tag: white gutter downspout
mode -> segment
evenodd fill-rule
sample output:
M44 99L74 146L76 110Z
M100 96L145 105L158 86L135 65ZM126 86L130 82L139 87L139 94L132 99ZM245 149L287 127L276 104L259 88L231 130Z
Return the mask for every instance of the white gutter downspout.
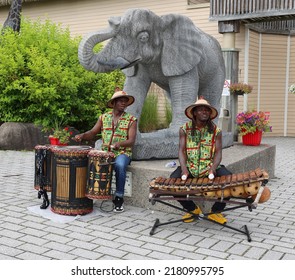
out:
M289 85L289 81L290 63L290 59L291 41L291 37L289 34L288 38L287 47L287 54L286 69L286 73L285 90L284 115L284 136L287 136L287 132L288 120L287 121L288 115L288 95L289 89L288 91Z
M245 48L244 65L244 79L243 79L245 83L248 83L249 61L249 46L250 42L249 41L250 35L249 28L246 28L245 33ZM244 100L243 107L243 111L247 111L248 109L248 94L244 94L243 97L244 97L243 102Z
M258 71L258 85L257 94L258 92L257 97L257 111L260 111L260 103L261 87L261 64L262 56L261 58L262 54L262 35L260 32L259 37L259 54Z

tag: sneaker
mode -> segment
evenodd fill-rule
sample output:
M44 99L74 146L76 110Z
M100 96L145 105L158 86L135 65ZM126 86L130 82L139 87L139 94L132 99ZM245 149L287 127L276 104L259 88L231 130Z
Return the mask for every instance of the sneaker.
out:
M227 221L225 217L220 213L215 213L217 214L212 214L208 215L208 219L209 219L221 224L225 224Z
M186 213L186 214L182 216L183 222L189 223L194 221L194 218L192 214L190 213ZM192 211L193 214L198 215L202 214L202 212L200 208L198 207L196 207L195 210ZM190 218L192 219L189 219Z
M114 207L113 211L118 213L123 212L124 212L124 206L123 208L124 199L120 197L117 197L117 195L113 201Z

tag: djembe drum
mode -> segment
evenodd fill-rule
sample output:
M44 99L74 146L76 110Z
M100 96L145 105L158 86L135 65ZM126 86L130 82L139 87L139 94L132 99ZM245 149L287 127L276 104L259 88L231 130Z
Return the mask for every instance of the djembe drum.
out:
M88 175L86 191L86 197L93 199L98 199L105 200L112 199L111 186L112 182L113 166L115 154L111 152L106 152L99 150L92 149L88 155L89 159L88 168Z
M35 147L35 171L34 184L34 188L39 191L41 187L45 191L51 192L52 188L52 165L50 145L38 145L36 146Z
M53 146L51 150L53 154L53 178L52 185L51 206L51 210L55 213L63 215L84 215L93 211L93 201L85 196L87 177L88 155L89 152L92 148L88 146Z
M47 192L51 192L52 188L52 153L50 147L50 145L38 145L36 146L35 147L35 166L34 187L37 191L38 189L38 196L39 200L42 196L43 198L43 202L41 206L39 207L42 209L46 209L49 205L49 201L48 197Z

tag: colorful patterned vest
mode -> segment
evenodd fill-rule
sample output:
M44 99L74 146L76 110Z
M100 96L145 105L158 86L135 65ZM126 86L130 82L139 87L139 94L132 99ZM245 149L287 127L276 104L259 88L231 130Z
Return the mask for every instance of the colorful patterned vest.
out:
M112 144L118 142L124 141L128 139L128 132L129 128L134 121L136 121L136 118L130 114L126 112L124 112L118 121L117 125L115 128L112 121L113 112L107 112L101 116L102 124L102 138L103 144L111 145ZM132 153L132 151L131 147L120 147L120 149L118 150L110 150L117 156L120 154L125 154L131 157ZM109 151L107 147L102 145L102 150L105 151Z
M212 165L215 151L215 144L217 135L222 132L214 123L213 133L210 133L207 126L201 129L195 129L195 135L192 135L192 120L181 126L186 136L186 145L187 163L187 167L191 173L195 177L203 177L209 175L208 171Z

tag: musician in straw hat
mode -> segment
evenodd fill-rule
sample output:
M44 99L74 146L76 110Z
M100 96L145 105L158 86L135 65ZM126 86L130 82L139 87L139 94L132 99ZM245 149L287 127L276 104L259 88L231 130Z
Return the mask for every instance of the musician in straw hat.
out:
M178 178L182 177L183 179L197 177L230 175L232 173L225 168L226 167L220 165L222 158L222 135L221 131L212 120L216 118L219 112L205 100L201 97L201 98L185 109L185 114L190 120L180 127L179 134L179 158L180 166L171 174L170 178ZM193 215L188 212L191 212L197 215L201 214L202 210L191 200L179 200L179 202L187 212L183 217L183 222L191 222L194 220ZM226 204L222 202L215 202L211 209L212 214L208 215L208 218L222 224L226 223L226 219L220 212L225 208Z
M126 92L116 89L117 90L112 97L107 103L107 107L112 109L112 111L102 114L92 129L84 133L79 134L75 136L75 140L79 142L83 140L91 140L100 132L102 136L102 150L112 152L115 154L115 162L114 167L116 179L116 190L113 202L114 206L114 212L124 212L123 202L124 204L124 192L127 167L131 163L132 147L135 143L137 128L137 119L133 116L125 111L126 107L127 107L134 103L134 97L127 94Z

